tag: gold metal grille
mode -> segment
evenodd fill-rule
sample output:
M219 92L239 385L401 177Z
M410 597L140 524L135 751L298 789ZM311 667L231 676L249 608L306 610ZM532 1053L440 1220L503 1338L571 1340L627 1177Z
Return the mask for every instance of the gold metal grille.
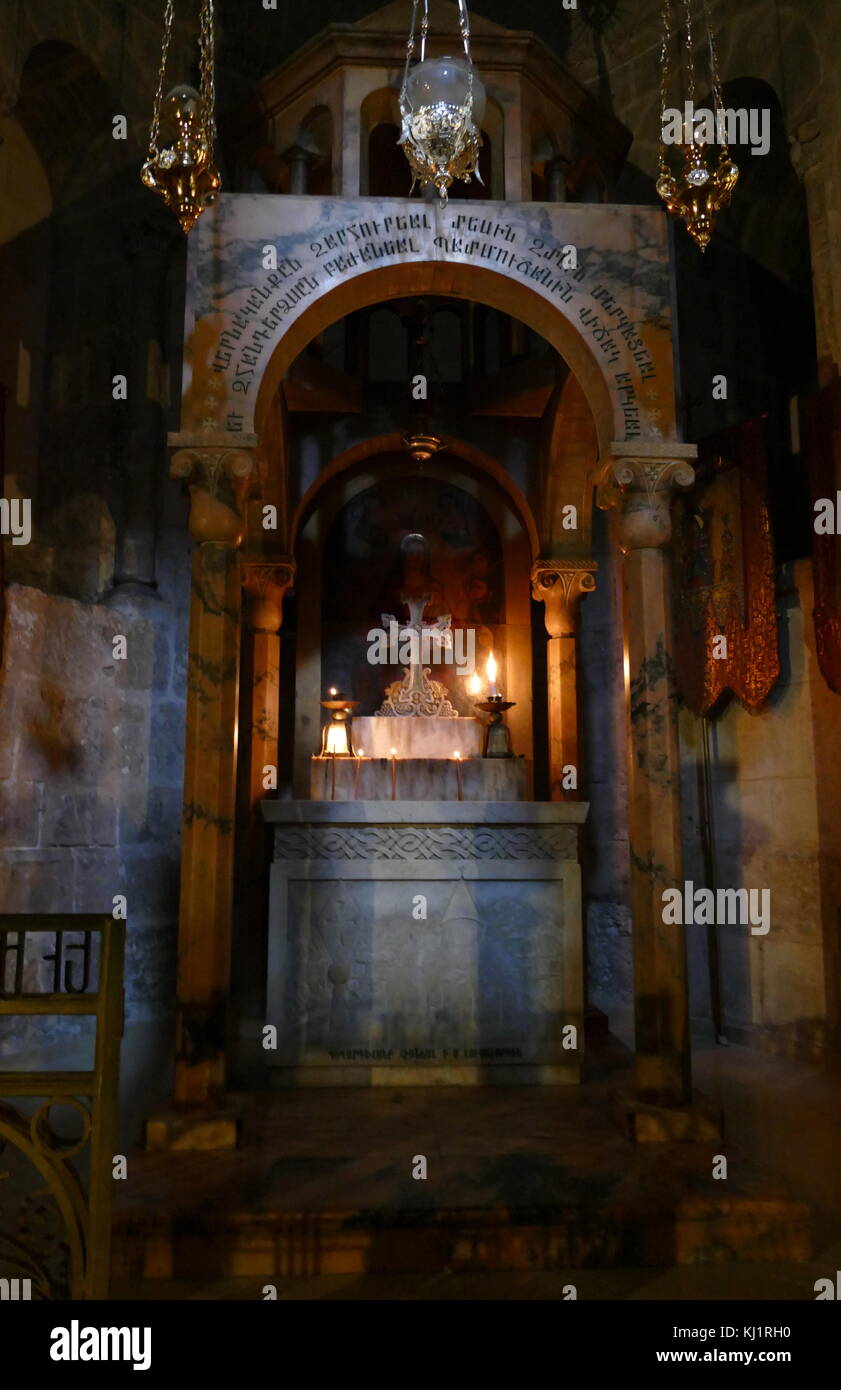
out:
M93 1068L89 1071L0 1070L0 1272L30 1280L33 1298L104 1299L109 1289L113 1159L116 1137L120 1043L123 1027L124 924L107 916L21 915L0 917L0 1017L94 1017L96 1030ZM81 1137L67 1144L51 1126L50 1111L55 1104L72 1107L81 1117ZM29 989L42 961L54 961L53 990ZM52 955L26 957L36 935L48 933L55 943ZM73 978L73 962L64 958L71 949L81 953L81 981ZM86 1189L72 1160L85 1159L89 1170ZM26 1098L39 1102L31 1112L9 1102ZM91 984L90 962L98 955L95 981ZM2 1200L4 1187L12 1199Z

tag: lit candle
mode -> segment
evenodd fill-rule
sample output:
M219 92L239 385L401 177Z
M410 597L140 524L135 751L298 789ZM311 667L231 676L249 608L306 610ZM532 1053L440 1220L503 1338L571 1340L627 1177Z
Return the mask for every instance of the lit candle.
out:
M462 798L461 761L461 755L460 750L454 750L453 756L455 761L457 789L457 798L460 802Z
M498 696L499 692L496 684L497 674L497 664L492 650L488 657L486 669L488 684L489 682L489 693L491 697Z
M336 687L331 687L329 690L329 694L331 698L336 698L338 694L338 691Z

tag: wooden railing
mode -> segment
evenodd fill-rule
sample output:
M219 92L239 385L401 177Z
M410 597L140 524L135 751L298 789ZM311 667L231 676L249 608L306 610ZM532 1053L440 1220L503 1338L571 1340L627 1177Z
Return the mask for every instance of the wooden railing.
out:
M106 916L20 915L0 918L0 1068L11 1059L13 1070L0 1070L0 1273L20 1282L34 1298L103 1299L109 1286L113 1160L116 1138L120 1042L123 1024L124 924ZM24 1041L11 1056L3 1020L40 1017L94 1017L96 1027L92 1071L24 1070L32 1045ZM77 1133L67 1140L55 1132L52 1107L68 1107L75 1112ZM52 989L39 989L48 962L52 962ZM36 938L48 937L51 950L39 954ZM79 1172L87 1167L87 1181Z

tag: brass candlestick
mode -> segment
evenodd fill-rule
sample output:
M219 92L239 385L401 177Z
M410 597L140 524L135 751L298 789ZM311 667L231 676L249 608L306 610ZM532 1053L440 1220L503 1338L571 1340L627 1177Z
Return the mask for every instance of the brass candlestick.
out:
M489 696L487 700L476 704L476 708L490 714L490 719L484 730L482 757L514 757L511 741L510 731L504 722L504 713L517 703L507 701L499 694Z

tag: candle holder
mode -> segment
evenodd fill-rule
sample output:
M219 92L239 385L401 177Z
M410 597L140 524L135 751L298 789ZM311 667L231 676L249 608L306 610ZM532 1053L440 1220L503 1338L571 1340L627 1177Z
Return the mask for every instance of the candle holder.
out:
M330 713L331 719L322 727L322 738L320 756L350 758L354 757L351 728L353 711L357 708L360 702L346 699L337 694L334 698L320 702L322 707Z
M511 741L510 731L504 722L504 713L517 703L507 701L500 695L492 695L482 702L477 703L475 707L490 715L490 721L485 725L482 756L486 758L509 758L514 757Z

